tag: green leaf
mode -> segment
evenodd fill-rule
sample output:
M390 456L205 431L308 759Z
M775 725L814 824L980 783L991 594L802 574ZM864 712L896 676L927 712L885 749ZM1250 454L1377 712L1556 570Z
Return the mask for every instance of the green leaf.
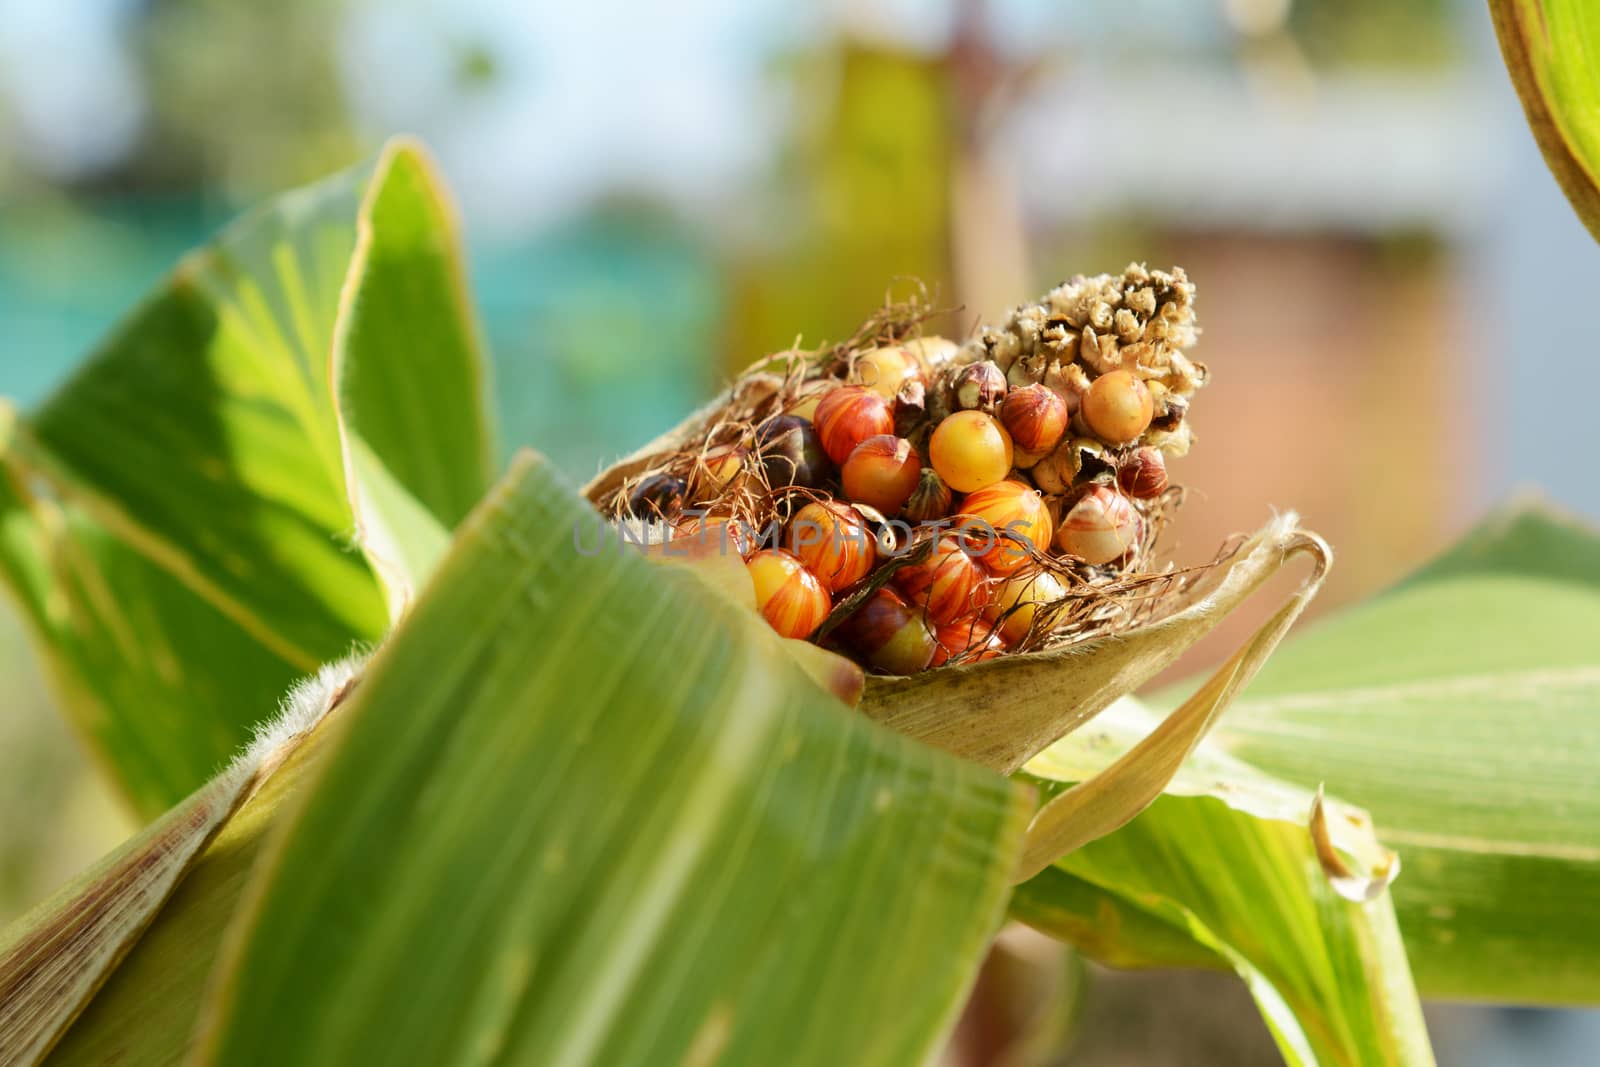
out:
M1506 65L1536 139L1553 174L1591 233L1600 240L1600 83L1595 75L1600 66L1600 10L1589 0L1490 0L1489 5Z
M1049 867L1016 888L1010 906L1011 917L1069 944L1084 954L1109 966L1126 969L1161 968L1230 969L1230 961L1191 936L1183 927L1140 905L1131 898L1107 891L1057 865Z
M293 678L383 633L385 593L397 611L448 541L449 531L485 489L492 447L482 403L483 363L464 292L454 219L419 147L404 141L390 145L375 164L295 192L240 221L187 261L56 396L20 424L3 412L0 569L32 624L64 708L142 814L155 815L203 784L273 709Z
M1001 916L1031 797L1006 779L873 726L817 689L767 628L678 568L661 568L616 546L596 557L579 554L605 527L537 461L526 460L468 522L429 586L346 701L313 786L280 818L247 892L240 878L270 821L249 804L235 822L255 824L246 840L224 831L148 934L60 1046L55 1062L167 1062L181 1055L202 983L213 991L196 1054L201 1061L390 1062L924 1062L949 1027ZM222 916L245 893L216 973L204 976Z
M1039 877L1017 887L1013 915L1108 962L1126 966L1214 965L1222 961L1245 979L1286 1060L1293 1064L1430 1064L1433 1058L1389 898L1383 893L1366 902L1343 899L1322 870L1307 826L1313 795L1268 777L1212 749L1208 741L1200 746L1153 805L1117 832L1076 850ZM1158 718L1129 699L1114 706L1091 725L1054 745L1026 768L1051 789L1088 779L1131 749L1156 726ZM1334 804L1334 834L1345 844L1367 836L1361 814Z
M343 654L353 639L380 635L385 618L380 592L363 559L344 543L352 524L328 379L330 345L341 286L356 242L356 217L366 173L351 172L282 198L229 227L213 245L189 256L165 284L52 399L30 416L19 434L18 454L117 536L201 594L265 645L305 671Z
M400 140L387 148L361 210L361 227L336 330L333 369L346 467L359 540L388 588L393 615L404 606L446 548L449 531L467 514L488 488L493 459L484 394L484 366L466 290L455 220L428 160L415 146Z
M8 455L0 427L0 582L10 589L42 655L63 710L102 760L115 768L113 778L138 814L152 819L203 783L249 740L256 721L273 708L299 671L177 580L114 537L75 505L36 494Z
M1600 930L1593 921L1594 900L1600 899L1600 626L1600 537L1570 521L1523 506L1495 515L1454 550L1396 588L1286 644L1220 726L1215 740L1235 755L1286 779L1356 799L1372 813L1383 841L1399 850L1406 865L1392 892L1420 987L1428 995L1545 1003L1600 1001Z

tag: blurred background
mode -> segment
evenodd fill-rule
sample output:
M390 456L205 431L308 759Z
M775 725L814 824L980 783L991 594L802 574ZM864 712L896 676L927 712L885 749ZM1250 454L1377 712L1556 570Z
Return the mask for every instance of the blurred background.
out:
M1431 554L1497 500L1530 483L1577 512L1600 517L1588 412L1560 419L1554 398L1600 393L1600 326L1579 302L1600 274L1600 252L1571 213L1533 146L1477 0L896 0L535 4L515 0L276 0L0 0L0 393L37 403L175 260L245 205L358 160L397 130L420 134L438 156L465 218L480 312L494 353L503 444L544 449L578 480L671 425L758 354L843 337L886 297L926 289L955 335L1077 272L1117 271L1131 259L1184 266L1199 286L1200 357L1214 373L1194 412L1199 446L1173 473L1195 490L1169 547L1180 562L1208 557L1223 538L1292 505L1340 555L1319 612L1371 593ZM8 605L0 613L0 922L16 913L122 836L129 826L53 712ZM1275 1063L1277 1056L1242 987L1230 978L1089 973L1066 1064ZM1596 1014L1437 1009L1434 1039L1445 1064L1590 1063L1600 1030ZM1237 631L1197 651L1188 669L1222 654Z

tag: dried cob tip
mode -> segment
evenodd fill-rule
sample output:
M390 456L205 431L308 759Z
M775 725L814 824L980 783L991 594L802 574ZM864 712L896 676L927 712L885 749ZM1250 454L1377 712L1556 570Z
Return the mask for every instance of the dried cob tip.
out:
M791 520L786 531L785 546L830 592L837 592L857 583L870 572L876 560L875 540L866 523L854 509L832 501L813 501L800 508Z
M1056 538L1056 545L1064 552L1092 565L1108 564L1122 557L1137 546L1142 536L1143 520L1127 497L1116 491L1102 486L1096 486L1083 495L1063 516Z
M881 435L892 435L894 428L893 416L886 400L876 392L861 386L841 386L826 395L818 405L814 419L814 426L824 451L834 464L843 464L857 445L869 437Z
M762 423L757 434L757 452L768 484L774 488L793 486L819 488L828 477L830 464L810 422L795 415L777 415Z
M870 666L889 674L913 674L928 667L937 649L934 635L923 615L888 588L879 588L848 618L838 628L843 639L861 655Z
M926 559L907 564L895 572L892 579L896 588L915 605L921 606L934 623L947 623L962 615L969 615L981 609L987 601L987 576L983 568L966 550L956 534L944 534L934 545Z
M1067 404L1062 397L1042 384L1031 384L1008 392L1001 406L1001 420L1010 434L1017 450L1042 456L1052 451L1060 442L1067 428L1068 418Z
M925 467L920 471L918 484L903 508L903 518L912 523L925 523L944 518L950 514L953 497L951 490L934 469Z
M754 553L746 563L754 588L757 608L774 630L784 637L806 638L816 631L831 610L831 598L819 579L803 566L799 559L787 552L776 549L767 549Z
M957 412L944 419L934 431L929 444L930 460L935 470L952 489L962 492L973 492L1004 479L1012 464L1013 448L1011 439L1001 423L992 416L976 410Z
M1007 383L1005 375L993 361L985 361L964 366L957 373L952 384L953 397L956 409L980 411L994 415L1007 393Z
M1009 575L1033 559L1033 552L1045 552L1050 547L1053 527L1048 508L1038 492L1030 486L1015 480L1004 480L964 497L958 522L968 550L979 554L984 565L996 575Z
M853 501L868 505L888 518L897 515L918 487L922 459L908 441L889 435L879 435L865 439L852 452L841 469L841 479L845 495Z

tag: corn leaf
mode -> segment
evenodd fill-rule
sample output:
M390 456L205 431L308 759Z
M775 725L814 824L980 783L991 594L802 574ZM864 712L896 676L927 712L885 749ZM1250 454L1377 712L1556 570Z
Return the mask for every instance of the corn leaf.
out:
M384 624L383 598L364 561L341 540L352 526L328 377L331 339L340 290L356 241L356 216L368 172L350 172L293 194L236 222L211 245L189 256L158 291L19 431L18 454L117 535L213 603L263 643L307 671L344 653L352 639L379 636Z
M1406 867L1392 891L1419 984L1426 995L1546 1003L1600 1002L1600 927L1593 921L1600 880L1600 536L1541 508L1518 505L1493 517L1452 551L1386 594L1287 643L1217 730L1216 741L1237 757L1310 789L1319 783L1369 809L1385 843L1399 850Z
M652 566L626 550L585 558L574 547L575 526L594 538L601 521L536 462L525 461L437 573L434 588L373 662L349 707L346 737L269 863L221 963L197 1052L197 1062L457 1061L471 1057L523 1062L918 1062L927 1056L956 1009L1001 911L1027 797L994 775L872 728L823 695L748 619L686 574Z
M263 709L272 709L300 671L178 580L106 531L78 505L39 494L8 453L5 425L0 425L0 581L11 593L43 659L62 706L96 755L115 770L112 778L137 814L152 819L213 775L230 754L243 747ZM0 424L8 414L0 403Z
M1506 65L1536 139L1554 176L1591 233L1600 240L1600 10L1589 0L1490 0L1489 5Z
M1432 1055L1389 896L1352 901L1339 893L1323 870L1308 826L1315 795L1255 771L1202 742L1153 805L1125 826L1078 849L1017 889L1012 914L1106 962L1124 966L1229 965L1247 983L1287 1062L1294 1064L1430 1064ZM1127 699L1031 761L1025 773L1050 790L1091 779L1147 738L1161 719ZM1330 800L1331 824L1341 850L1363 860L1379 852L1364 815Z
M0 571L32 624L64 708L140 813L157 814L203 784L270 714L291 679L384 632L386 596L397 610L486 484L489 450L480 356L463 295L453 221L419 149L403 141L388 147L376 164L292 193L239 222L184 263L55 397L0 435L7 487L0 499L12 535L0 539Z
M430 162L415 145L397 140L385 150L361 208L358 239L339 309L332 366L346 474L360 542L386 586L392 616L397 616L447 546L449 533L487 491L493 462L484 391L485 368L468 298L454 215Z
M211 983L198 1061L321 1062L923 1062L949 1027L999 919L1031 799L1026 788L865 723L810 682L771 633L685 571L654 566L628 549L585 558L574 551L574 523L591 544L600 521L538 462L525 460L465 526L428 588L370 665L348 701L317 776L276 817L252 800L196 865L182 889L62 1043L51 1062L173 1063L184 1056L199 993ZM205 977L226 918L244 894L217 971ZM259 796L295 794L294 767L273 778Z

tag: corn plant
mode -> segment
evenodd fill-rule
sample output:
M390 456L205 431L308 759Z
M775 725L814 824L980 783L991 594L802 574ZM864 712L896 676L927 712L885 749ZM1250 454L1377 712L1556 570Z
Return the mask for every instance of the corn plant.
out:
M1287 1063L1429 1064L1420 996L1556 1005L1600 1001L1599 855L1600 537L1541 505L1510 505L1393 589L1277 647L1331 564L1329 548L1287 514L1238 544L1161 612L1119 629L900 676L871 675L814 644L785 639L760 619L744 567L682 566L627 547L589 553L611 530L602 506L643 469L625 459L581 493L528 451L497 476L485 400L489 386L451 210L422 149L399 140L370 165L281 197L185 260L50 400L31 412L0 409L0 574L30 627L62 709L144 825L130 841L0 934L0 1063L922 1063L939 1052L999 926L1020 921L1115 967L1211 967L1243 978ZM1595 225L1594 89L1563 66L1586 17L1581 2L1503 3L1495 11L1513 73L1569 194ZM1129 695L1287 566L1304 578L1246 642L1216 673L1142 702ZM695 435L693 419L640 456Z

